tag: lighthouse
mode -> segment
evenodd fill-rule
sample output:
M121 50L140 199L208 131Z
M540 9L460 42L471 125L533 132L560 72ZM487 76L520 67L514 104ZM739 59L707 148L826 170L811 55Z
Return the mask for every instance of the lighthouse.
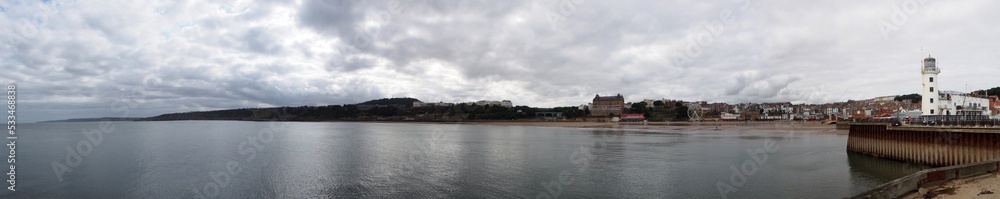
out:
M939 105L941 101L939 97L938 81L937 77L940 72L939 68L936 65L936 59L929 56L923 60L921 69L922 79L922 104L921 108L923 116L942 115Z

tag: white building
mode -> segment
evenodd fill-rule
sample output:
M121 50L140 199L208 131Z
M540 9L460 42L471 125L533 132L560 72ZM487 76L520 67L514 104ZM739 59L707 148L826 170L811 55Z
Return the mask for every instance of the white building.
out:
M934 89L938 86L936 80L940 70L936 66L936 59L929 57L924 59L921 70L922 78L922 101L921 106L922 116L940 115L941 111L938 105L939 99L936 103L935 99L938 99L938 91Z
M737 120L739 116L739 114L736 114L723 112L720 116L720 119L725 120Z
M480 100L481 101L463 103L469 105L487 106L486 105L494 106L513 107L512 102L509 100L496 101Z
M883 96L881 97L877 97L872 99L872 101L879 102L887 102L892 101L894 100L896 96Z
M650 99L644 99L643 102L646 103L646 107L649 108L651 108L655 106L653 105L656 100Z
M972 96L966 93L951 91L941 91L938 86L940 69L936 65L936 59L929 56L923 60L921 71L922 77L922 98L921 107L922 117L928 117L951 116L955 115L964 116L973 116L968 118L972 118L980 116L988 117L991 113L989 107L989 100L986 98Z
M966 116L991 115L991 111L989 108L989 100L986 98L976 97L966 93L951 91L944 91L939 93L939 99L937 103L940 109L938 112L943 111L943 115L961 115Z
M511 101L509 100L505 100L501 101L501 106L506 107L513 107L513 105Z
M413 107L421 107L440 106L453 106L454 104L454 103L436 102L438 103L432 102L426 102L428 103L422 102L417 101L413 103Z

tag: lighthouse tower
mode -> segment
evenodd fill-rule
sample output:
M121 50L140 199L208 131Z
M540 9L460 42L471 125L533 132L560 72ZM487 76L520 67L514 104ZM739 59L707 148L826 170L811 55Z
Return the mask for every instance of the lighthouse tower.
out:
M936 59L929 56L923 60L921 71L922 77L922 104L921 108L923 116L942 115L940 107L939 108L940 101L938 93L938 81L937 77L940 72L939 68L936 67Z

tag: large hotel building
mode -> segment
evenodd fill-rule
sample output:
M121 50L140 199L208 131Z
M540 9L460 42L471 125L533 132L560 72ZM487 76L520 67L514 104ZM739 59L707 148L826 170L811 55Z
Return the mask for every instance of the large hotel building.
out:
M620 94L614 96L604 96L596 95L593 100L593 102L589 109L591 116L598 116L621 115L625 107L624 101L624 97Z

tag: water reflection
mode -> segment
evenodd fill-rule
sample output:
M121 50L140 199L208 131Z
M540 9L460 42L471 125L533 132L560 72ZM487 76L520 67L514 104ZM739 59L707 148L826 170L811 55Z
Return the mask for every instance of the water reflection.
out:
M851 187L852 193L859 193L870 189L880 185L883 183L897 179L925 169L931 168L930 166L911 163L892 160L879 158L863 154L846 151L850 168L851 178Z
M218 198L328 198L332 197L419 198L519 198L551 195L562 198L716 198L721 196L717 184L730 183L733 169L748 161L760 161L737 190L725 195L732 198L840 198L929 167L845 152L847 136L777 130L691 128L609 129L499 126L357 123L281 123L289 126L276 130L272 143L263 143L252 161L238 146L270 126L265 122L136 122L119 124L117 133L109 135L63 183L54 179L49 162L65 157L65 146L72 146L83 137L75 130L90 128L84 124L26 125L24 141L35 144L25 146L25 169L23 174L26 189L17 193L40 198L91 197L100 198L168 198L192 196L192 191L216 182L210 173L226 170L228 161L238 162L243 171L224 180L228 186L218 190ZM761 150L770 141L781 147L765 159L748 151Z
M930 166L893 160L885 159L863 154L852 152L847 152L851 173L861 173L875 177L882 180L889 181L912 174L921 170L932 168Z

